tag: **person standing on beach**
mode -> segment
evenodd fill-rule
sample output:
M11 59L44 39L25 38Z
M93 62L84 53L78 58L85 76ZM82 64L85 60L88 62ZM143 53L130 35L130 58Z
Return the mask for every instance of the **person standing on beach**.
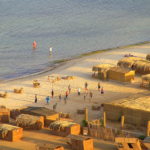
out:
M94 94L90 91L89 95L90 97L90 102L91 102L93 95Z
M59 101L61 102L62 97L60 93L59 96Z
M101 90L101 94L104 94L104 90L102 86Z
M66 93L66 99L68 99L68 95L69 95L67 90Z
M47 96L46 99L46 103L49 104L50 100L50 96Z
M81 93L81 89L79 88L78 88L78 93L79 97Z
M88 86L88 84L89 83L85 82L85 90L87 90Z
M51 95L53 99L54 96L54 90L52 88Z
M98 91L100 91L100 86L101 88L100 83L100 82L98 82Z
M68 87L69 95L71 92L71 87L69 83Z
M37 94L35 94L35 103L37 103L38 99L37 98Z
M32 48L35 49L37 48L37 42L35 40L32 44Z

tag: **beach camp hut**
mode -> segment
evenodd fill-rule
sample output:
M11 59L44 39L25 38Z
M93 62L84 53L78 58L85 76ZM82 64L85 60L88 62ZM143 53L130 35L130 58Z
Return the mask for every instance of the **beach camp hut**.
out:
M59 113L56 112L45 107L26 107L28 108L21 109L20 112L24 114L28 114L36 116L43 116L44 118L44 126L49 126L50 123L59 119Z
M142 58L136 57L124 57L126 58L122 58L122 59L118 61L117 65L123 68L132 69L133 66L135 62L139 60L144 60Z
M0 123L9 123L10 115L10 110L8 109L4 106L0 106Z
M143 74L142 79L141 87L150 88L150 74L146 74L148 75L144 75Z
M147 60L149 60L150 62L150 54L147 54L146 59Z
M131 71L127 69L118 67L111 67L108 72L108 78L112 80L115 80L123 82L130 82L134 79L135 73L135 71Z
M23 134L23 129L19 127L6 124L0 124L0 138L5 140L12 141L17 141L22 138Z
M52 122L49 126L49 128L52 134L60 136L68 136L70 134L79 135L80 133L80 125L76 123L68 121L59 120L57 121Z
M134 61L133 68L134 69L136 73L143 74L149 74L150 72L150 61L146 60L139 60L135 62Z
M108 79L108 74L107 76L109 68L114 67L113 65L109 64L98 64L100 65L93 66L92 70L93 72L92 76L100 79L104 80Z
M118 150L144 150L146 149L142 149L140 140L137 138L129 138L121 137L117 137L116 136L115 141L117 144L117 146Z
M43 128L44 126L44 117L42 116L35 116L27 114L21 114L17 117L16 122L17 126L22 127L24 129L31 129L38 130Z
M72 149L73 150L94 150L93 141L93 139L89 137L78 135L69 135L68 138L70 139L68 143L71 147Z

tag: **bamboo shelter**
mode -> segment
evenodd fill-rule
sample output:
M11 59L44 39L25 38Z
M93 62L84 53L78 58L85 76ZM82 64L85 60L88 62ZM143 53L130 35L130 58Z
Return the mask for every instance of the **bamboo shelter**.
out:
M148 75L144 75L142 76L142 80L141 87L142 87L150 89L150 74L146 74Z
M76 135L80 134L80 125L76 123L68 121L63 121L59 120L57 121L56 121L50 124L49 127L52 134L62 136L69 136L67 135L72 134Z
M115 67L113 65L109 64L98 64L100 65L93 66L92 70L93 72L92 76L100 79L104 80L108 79L108 74L107 76L108 71L111 67Z
M59 113L56 112L47 108L43 107L28 107L19 111L24 114L28 114L36 116L43 116L44 118L44 126L49 126L50 123L59 119Z
M93 141L93 139L92 138L79 135L69 135L68 137L70 140L68 143L71 147L72 150L94 150Z
M122 58L122 59L118 61L117 65L123 68L126 68L131 69L136 61L143 60L142 58L136 57L124 57L126 58Z
M107 119L112 121L116 121L120 122L122 114L124 116L125 120L126 123L129 124L140 127L141 126L147 126L147 123L150 119L150 94L148 93L144 93L142 94L138 94L125 98L108 103L104 103L104 111L105 111L107 115Z
M108 71L108 78L112 80L115 80L123 82L131 82L133 79L134 81L135 71L130 71L130 70L118 67L111 67Z
M147 54L146 59L147 60L149 60L150 62L150 54Z
M5 140L12 141L17 141L22 138L23 134L23 129L19 127L6 124L0 124L0 138Z
M38 130L43 128L44 126L44 117L40 116L35 116L26 114L22 114L17 117L16 122L17 126L22 127L24 129L31 129Z
M4 106L0 106L0 123L9 123L10 115L10 110L8 109Z

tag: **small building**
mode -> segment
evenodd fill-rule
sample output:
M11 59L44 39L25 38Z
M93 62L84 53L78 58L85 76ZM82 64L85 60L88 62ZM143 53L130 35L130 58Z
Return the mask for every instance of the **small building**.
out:
M121 137L117 137L116 136L115 141L117 144L117 146L118 150L144 150L141 148L141 144L139 139L137 138L129 138Z
M142 87L150 89L150 74L146 74L148 75L144 75L142 76L142 80L141 87Z
M115 80L123 82L131 82L133 79L134 81L135 71L130 71L130 70L118 67L111 67L110 69L109 67L108 74L108 79L113 80Z
M60 136L68 136L70 134L79 135L80 133L80 125L76 123L68 121L59 120L57 121L52 122L49 126L49 128L52 134Z
M0 138L4 140L13 141L17 141L21 139L23 135L23 129L19 127L10 125L8 124L0 124Z
M56 112L45 107L28 107L24 109L21 109L20 112L24 114L28 114L36 116L43 116L44 118L44 126L49 126L50 123L59 119L59 113Z
M72 150L94 150L93 141L93 139L85 136L77 135L70 135L67 137L71 140L68 142L71 147Z
M93 66L92 70L93 72L92 76L96 78L102 79L103 80L107 80L108 78L108 71L111 67L115 67L113 65L109 64L98 64L100 65Z

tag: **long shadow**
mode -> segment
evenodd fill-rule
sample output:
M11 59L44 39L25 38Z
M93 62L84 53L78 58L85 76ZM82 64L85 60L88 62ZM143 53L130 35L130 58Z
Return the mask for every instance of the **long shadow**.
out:
M22 149L14 148L6 146L4 146L0 145L0 150L24 150Z

